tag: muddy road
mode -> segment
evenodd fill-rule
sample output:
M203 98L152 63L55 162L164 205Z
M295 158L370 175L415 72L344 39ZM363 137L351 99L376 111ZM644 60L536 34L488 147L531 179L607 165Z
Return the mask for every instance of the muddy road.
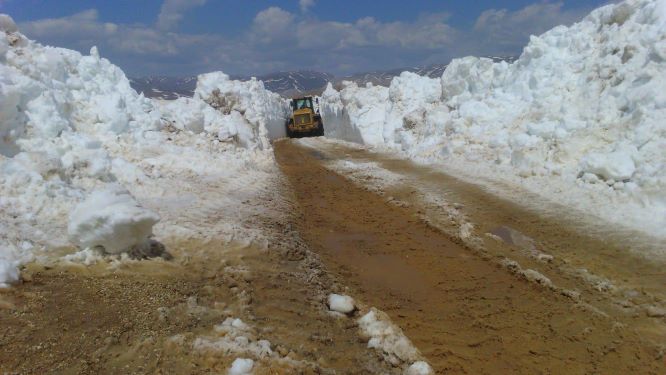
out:
M324 287L332 284L317 268L317 262L310 262L305 258L291 259L278 251L267 251L215 242L168 243L175 252L173 261L147 260L122 264L110 268L105 262L89 267L74 264L50 266L29 265L24 271L24 285L0 293L0 374L223 374L236 358L254 358L253 374L278 374L393 373L393 367L384 363L358 336L355 325L349 321L327 317L323 303ZM246 326L239 331L225 331L225 319L241 319ZM269 340L270 350L258 352L260 340Z
M236 243L219 238L174 238L163 241L171 258L135 259L102 258L88 265L51 258L45 263L30 263L22 269L22 283L8 289L0 289L0 374L226 374L235 359L244 358L254 359L253 374L400 374L399 369L386 362L360 338L355 320L331 316L325 302L329 292L345 292L345 287L325 270L318 257L308 250L291 223L290 202L282 197L291 195L287 187L277 181L273 189L247 203L263 208L270 207L285 214L273 215L271 210L261 209L261 214L239 215L238 225L262 231L261 241ZM212 212L207 216L221 215L225 212Z
M579 252L601 248L608 250L608 243L569 229L566 225L511 204L445 175L435 176L433 171L421 171L420 179L435 180L437 186L449 184L452 190L434 200L409 181L409 174L422 168L406 162L389 163L361 150L309 140L304 142L280 141L274 145L278 163L290 182L297 201L297 229L310 248L321 257L329 271L340 276L358 298L384 311L401 327L438 373L490 374L495 373L604 373L664 373L666 369L663 356L663 318L657 305L646 313L646 302L661 302L658 295L642 289L632 302L620 305L614 294L602 289L600 280L607 280L588 272L587 278L576 275L569 261L548 251L577 243ZM340 162L382 164L383 173L354 173L353 168L343 175L335 171ZM659 267L640 263L649 271L659 275ZM390 184L372 183L383 175ZM639 283L634 275L627 283ZM585 258L573 258L585 265Z
M665 353L664 264L647 261L636 254L662 246L629 233L580 224L566 212L528 209L451 176L349 145L315 138L274 142L274 150L281 172L255 196L231 208L217 203L222 197L214 190L200 196L208 208L186 218L189 225L214 227L220 217L235 215L240 234L232 241L210 229L205 236L158 238L172 257L147 259L103 257L87 263L54 256L24 266L21 284L0 291L0 373L21 374L191 374L226 373L236 358L253 359L253 374L400 374L417 359L426 359L438 374L560 374L666 374ZM372 306L386 313L424 356L396 361L371 345L359 322ZM350 315L331 314L326 303L330 292L353 296L358 310ZM62 249L62 256L77 249Z

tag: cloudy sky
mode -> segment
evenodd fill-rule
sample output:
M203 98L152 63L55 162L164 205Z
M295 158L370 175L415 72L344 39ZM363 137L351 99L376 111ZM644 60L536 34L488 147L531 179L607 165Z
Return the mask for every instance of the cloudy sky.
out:
M259 75L264 73L287 70L309 69L329 72L338 75L380 69L448 62L451 58L467 55L518 55L531 34L539 34L558 24L571 24L609 0L514 0L510 1L488 0L286 0L282 1L232 0L0 0L0 12L13 16L24 34L45 44L67 47L87 53L92 45L97 45L102 55L121 67L129 76L162 75L180 76L218 70L233 74Z

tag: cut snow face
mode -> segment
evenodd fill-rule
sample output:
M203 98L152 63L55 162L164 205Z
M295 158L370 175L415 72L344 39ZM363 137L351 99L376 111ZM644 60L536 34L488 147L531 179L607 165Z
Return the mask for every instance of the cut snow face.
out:
M264 133L259 135L272 139L280 138L285 136L285 121L289 107L287 101L283 100L280 96L265 89L263 82L254 79L244 82L231 80L228 75L221 72L206 73L199 76L194 96L206 102L213 108L226 114L235 111L242 114L248 122L252 124L252 128ZM268 148L267 143L264 147Z
M77 205L71 213L68 228L68 233L74 242L83 248L101 248L104 252L114 254L126 251L132 247L145 243L152 234L152 226L160 220L158 215L140 206L127 191L117 186L92 192L85 200Z
M400 152L413 159L429 163L440 163L453 172L463 171L472 178L482 176L524 187L551 199L617 223L662 236L666 235L666 132L666 96L663 89L666 85L666 16L663 0L637 0L601 7L572 27L559 26L540 36L533 36L518 60L513 64L472 57L453 60L440 79L431 79L406 72L393 80L389 88L361 87L347 82L339 93L329 85L322 96L324 121L327 125L327 136Z
M235 82L221 72L200 76L196 98L157 104L132 90L123 72L101 56L94 46L87 57L71 50L43 46L21 35L10 17L0 14L0 213L0 284L18 281L17 266L32 259L34 252L60 247L102 248L109 254L148 246L146 241L153 231L159 235L180 234L206 236L202 221L189 218L205 209L203 201L191 196L194 192L207 193L215 187L215 204L220 206L240 197L236 192L240 186L249 186L245 195L262 188L273 163L268 135L278 136L284 120L286 103L276 95L264 90L261 82ZM215 219L217 231L230 238L240 229L225 220L234 221L233 217ZM221 181L229 182L221 187L216 185Z

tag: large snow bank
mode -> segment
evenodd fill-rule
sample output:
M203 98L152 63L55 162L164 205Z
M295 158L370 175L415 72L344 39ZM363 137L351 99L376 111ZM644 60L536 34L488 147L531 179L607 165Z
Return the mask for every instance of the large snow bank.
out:
M224 72L213 72L198 76L197 84L193 98L182 98L172 101L161 102L161 109L165 119L181 130L186 130L196 133L206 132L217 136L220 141L235 140L247 148L258 147L264 149L271 148L267 140L285 137L285 118L287 117L288 103L277 94L269 91L264 88L263 82L253 79L244 82L232 80Z
M274 139L285 136L285 119L287 115L288 103L277 94L266 90L262 81L258 81L253 78L246 82L231 80L227 74L220 72L214 72L201 75L198 78L197 86L195 90L194 97L204 101L214 108L226 114L235 111L242 114L252 128L264 133L259 135Z
M540 36L532 36L519 59L513 64L472 57L453 60L440 79L431 79L406 72L393 80L389 88L374 87L360 88L348 82L339 93L329 86L323 94L323 110L328 136L402 152L413 159L434 163L443 162L449 169L516 183L566 204L572 205L610 220L654 233L666 234L666 114L666 0L636 0L601 7L572 27L559 26Z
M193 193L216 187L216 204L235 197L227 189L237 190L239 186L233 183L220 187L221 182L233 180L242 185L259 186L273 164L266 128L284 110L284 103L279 102L256 81L244 84L231 81L221 73L205 77L198 87L199 99L182 100L166 105L158 105L132 90L123 72L107 60L93 46L88 57L67 49L43 46L20 35L10 17L0 14L0 285L18 280L16 266L33 258L33 252L59 247L95 247L111 253L122 252L144 241L157 229L156 234L183 233L202 233L206 197L196 198ZM219 89L215 100L241 103L233 108L217 110L204 102L206 89L214 86ZM217 217L214 222L228 224L223 218ZM155 224L161 215L163 223ZM189 210L198 212L189 216Z

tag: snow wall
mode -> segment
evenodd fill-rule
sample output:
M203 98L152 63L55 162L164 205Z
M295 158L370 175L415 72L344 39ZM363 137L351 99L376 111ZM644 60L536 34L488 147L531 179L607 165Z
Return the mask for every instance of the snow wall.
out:
M661 235L666 235L666 63L666 0L633 0L599 8L571 27L559 26L539 36L532 36L519 59L513 64L472 57L453 60L440 79L432 79L405 72L393 80L388 88L369 85L363 88L347 81L339 93L329 85L323 95L323 111L327 136L400 152L416 160L457 168L471 174L515 183L553 199L616 222Z
M142 206L129 191L146 184L151 172L158 178L163 175L188 176L205 168L217 168L227 173L241 173L253 163L240 164L238 160L264 160L274 163L268 138L281 136L287 103L277 95L265 90L261 81L237 82L220 72L199 76L195 98L160 104L136 93L121 70L99 55L94 46L87 57L71 50L40 45L19 33L13 20L8 15L0 15L0 286L16 281L19 276L17 268L21 263L31 260L37 251L60 247L96 248L107 253L117 253L144 246L161 217L157 213ZM238 164L232 168L226 162Z

